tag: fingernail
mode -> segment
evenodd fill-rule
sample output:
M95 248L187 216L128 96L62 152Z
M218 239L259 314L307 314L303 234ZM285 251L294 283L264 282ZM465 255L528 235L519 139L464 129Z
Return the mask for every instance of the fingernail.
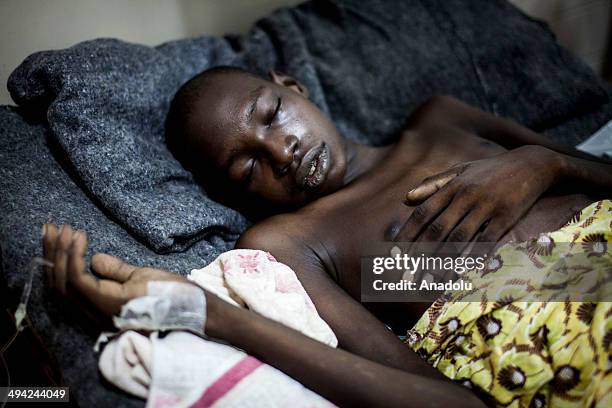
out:
M75 230L72 237L72 242L74 242L78 239L80 238L83 233L81 230Z
M43 224L41 232L41 236L44 237L46 233L46 224Z
M412 201L410 196L411 196L412 192L413 194L414 189L409 191L408 191L405 196L404 200L407 204L408 203Z

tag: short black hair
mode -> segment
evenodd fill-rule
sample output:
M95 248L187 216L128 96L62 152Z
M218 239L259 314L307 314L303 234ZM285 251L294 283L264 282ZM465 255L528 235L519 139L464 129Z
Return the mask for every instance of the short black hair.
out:
M170 151L185 168L193 172L194 168L194 163L197 158L193 156L193 149L190 149L185 142L186 130L185 125L189 116L192 112L194 101L200 96L202 91L219 75L234 74L238 73L256 76L254 74L239 67L235 66L222 65L209 68L205 70L193 77L180 87L172 99L165 123L165 141Z

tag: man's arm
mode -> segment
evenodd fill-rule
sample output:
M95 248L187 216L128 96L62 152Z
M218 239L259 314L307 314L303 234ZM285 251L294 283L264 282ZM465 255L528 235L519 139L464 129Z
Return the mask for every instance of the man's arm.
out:
M408 346L404 344L373 315L335 283L324 269L319 259L308 246L301 244L294 234L288 234L281 225L270 225L271 223L259 224L245 232L236 244L236 248L245 248L265 250L271 253L276 259L292 268L315 305L319 314L330 326L339 340L339 347L375 362L406 371L437 379L444 378L440 372L432 367L414 353Z
M445 406L462 407L485 406L478 398L466 388L445 379L434 379L422 376L419 372L408 372L389 367L340 349L336 349L305 336L298 332L247 310L225 305L220 305L218 301L210 303L212 307L208 309L209 316L217 316L207 320L206 331L212 336L226 341L267 363L281 370L302 384L340 406L347 407L410 407ZM371 335L366 331L361 331L358 336L364 339ZM215 310L213 305L222 306L222 310Z
M296 331L246 309L235 307L204 290L206 297L206 316L205 331L209 336L226 341L284 372L307 387L340 406L380 406L393 407L454 406L458 407L483 406L482 402L467 389L450 381L433 379L391 368L339 349L333 348L312 339ZM65 226L59 232L53 225L47 224L43 239L45 257L50 264L46 269L51 286L62 291L67 283L70 290L76 290L109 316L118 312L122 305L135 298L146 295L148 282L170 280L190 284L188 280L165 271L129 265L109 255L96 254L92 260L92 266L102 279L97 278L87 272L84 256L87 251L87 236L82 232L74 232L71 227ZM360 337L368 337L368 332L361 332Z
M510 150L527 145L536 145L545 147L553 151L569 156L602 163L612 164L612 162L578 150L571 146L558 143L512 120L496 116L485 111L478 109L451 96L435 96L428 101L415 112L417 121L431 121L431 123L448 123L459 127L469 132L496 143Z
M439 96L431 99L415 112L415 116L410 122L423 126L435 125L442 123L456 126L512 150L522 148L528 161L534 158L545 165L543 170L550 174L551 186L570 193L584 193L606 198L612 190L612 162L580 151L570 146L557 143L513 121L499 117L475 108L452 97ZM442 182L436 176L432 177L407 197L409 201L416 202L424 200L432 193L442 188L445 184L453 179L453 174L441 174ZM528 151L533 149L534 153Z
M577 193L588 194L593 197L608 198L612 187L612 164L567 146L560 145L514 122L491 115L449 97L436 97L418 109L407 123L410 128L442 132L458 128L493 141L511 150L495 156L458 164L443 172L426 178L415 188L406 193L406 204L416 207L398 234L398 240L436 242L445 240L453 242L467 242L476 237L479 231L478 240L496 243L531 207L543 194L552 189L568 194Z

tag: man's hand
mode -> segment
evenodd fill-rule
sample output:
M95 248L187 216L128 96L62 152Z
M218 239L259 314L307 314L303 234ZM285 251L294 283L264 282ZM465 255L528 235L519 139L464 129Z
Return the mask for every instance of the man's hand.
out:
M137 267L126 263L112 256L99 253L93 256L91 261L92 269L103 278L98 279L86 271L85 255L87 251L88 242L86 232L75 230L68 225L63 225L59 230L54 224L44 224L43 229L43 251L45 259L54 265L45 267L49 285L65 295L68 288L74 289L82 294L101 311L108 316L118 314L122 305L134 298L146 295L148 281L174 281L190 283L186 278L158 269Z
M482 230L477 240L481 242L497 242L523 216L539 197L555 183L559 174L558 155L549 149L539 146L524 146L494 157L460 164L440 174L427 178L418 186L406 194L406 205L417 205L395 240L404 241L437 242L445 240L449 242L469 242Z

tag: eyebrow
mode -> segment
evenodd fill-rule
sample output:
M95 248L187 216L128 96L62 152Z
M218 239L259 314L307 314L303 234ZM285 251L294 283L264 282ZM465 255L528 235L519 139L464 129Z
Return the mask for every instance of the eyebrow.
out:
M266 86L260 85L252 91L250 93L251 100L247 113L246 120L247 118L247 123L250 123L252 119L257 106L257 103L262 94L262 92L265 87Z

